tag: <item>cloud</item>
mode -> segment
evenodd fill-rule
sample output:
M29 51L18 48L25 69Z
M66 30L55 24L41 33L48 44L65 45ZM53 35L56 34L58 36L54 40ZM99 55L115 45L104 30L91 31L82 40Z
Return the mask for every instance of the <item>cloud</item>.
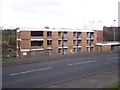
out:
M101 21L105 22L106 25L110 25L111 22L112 24L112 20L117 19L117 0L116 1L116 2L113 0L77 0L2 0L1 3L2 11L1 18L2 16L1 25L6 26L36 26L38 27L43 25L43 26L45 25L53 27L57 26L58 27L80 27L84 26L85 23L83 22L94 21Z
M27 13L43 13L47 11L49 12L52 11L50 12L57 11L57 8L59 12L60 8L60 3L61 5L60 0L3 0L3 5L5 2L6 7L7 7L15 11L17 11Z

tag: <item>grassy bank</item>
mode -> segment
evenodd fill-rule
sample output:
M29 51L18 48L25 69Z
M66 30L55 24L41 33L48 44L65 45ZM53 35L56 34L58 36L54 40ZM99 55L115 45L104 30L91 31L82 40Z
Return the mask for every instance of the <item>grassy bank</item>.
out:
M102 90L120 90L120 82L118 83L114 83L111 85L107 86Z

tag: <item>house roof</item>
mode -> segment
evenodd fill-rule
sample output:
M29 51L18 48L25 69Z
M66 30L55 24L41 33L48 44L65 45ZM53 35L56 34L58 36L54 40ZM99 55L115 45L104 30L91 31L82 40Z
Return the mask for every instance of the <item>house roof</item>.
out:
M103 45L101 46L108 45L120 45L120 42L116 41L107 41L105 42L97 43L97 45Z
M49 28L51 29L41 28L21 28L17 30L17 32L24 31L55 31L53 32L58 31L63 31L76 32L96 32L94 30L88 29L87 30L83 29L71 29L63 28L59 29L55 28L56 29L52 28L53 29Z

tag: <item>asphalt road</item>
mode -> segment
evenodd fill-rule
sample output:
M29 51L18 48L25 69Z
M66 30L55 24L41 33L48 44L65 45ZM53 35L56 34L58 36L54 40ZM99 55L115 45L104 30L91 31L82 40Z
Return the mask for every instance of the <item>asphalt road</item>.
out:
M37 88L46 87L56 83L62 82L64 81L73 79L78 77L82 77L99 72L99 71L106 70L111 68L118 67L118 61L120 58L119 56L118 58L118 53L114 52L113 53L107 54L103 53L105 54L96 55L81 57L74 58L70 58L63 60L52 61L36 63L31 64L21 65L5 67L2 68L3 71L2 75L2 79L3 83L2 84L3 88Z

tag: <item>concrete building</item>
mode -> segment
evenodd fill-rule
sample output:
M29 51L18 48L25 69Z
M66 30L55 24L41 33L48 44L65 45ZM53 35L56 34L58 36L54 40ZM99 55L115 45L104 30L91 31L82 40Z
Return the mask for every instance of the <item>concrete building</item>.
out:
M17 47L17 56L22 58L24 57L28 57L36 55L41 55L46 54L50 55L57 54L67 54L81 52L88 52L95 51L95 46L97 42L97 31L92 30L88 30L70 29L45 29L47 28L41 29L24 28L20 28L22 29L17 30L16 36L17 42L16 41Z

